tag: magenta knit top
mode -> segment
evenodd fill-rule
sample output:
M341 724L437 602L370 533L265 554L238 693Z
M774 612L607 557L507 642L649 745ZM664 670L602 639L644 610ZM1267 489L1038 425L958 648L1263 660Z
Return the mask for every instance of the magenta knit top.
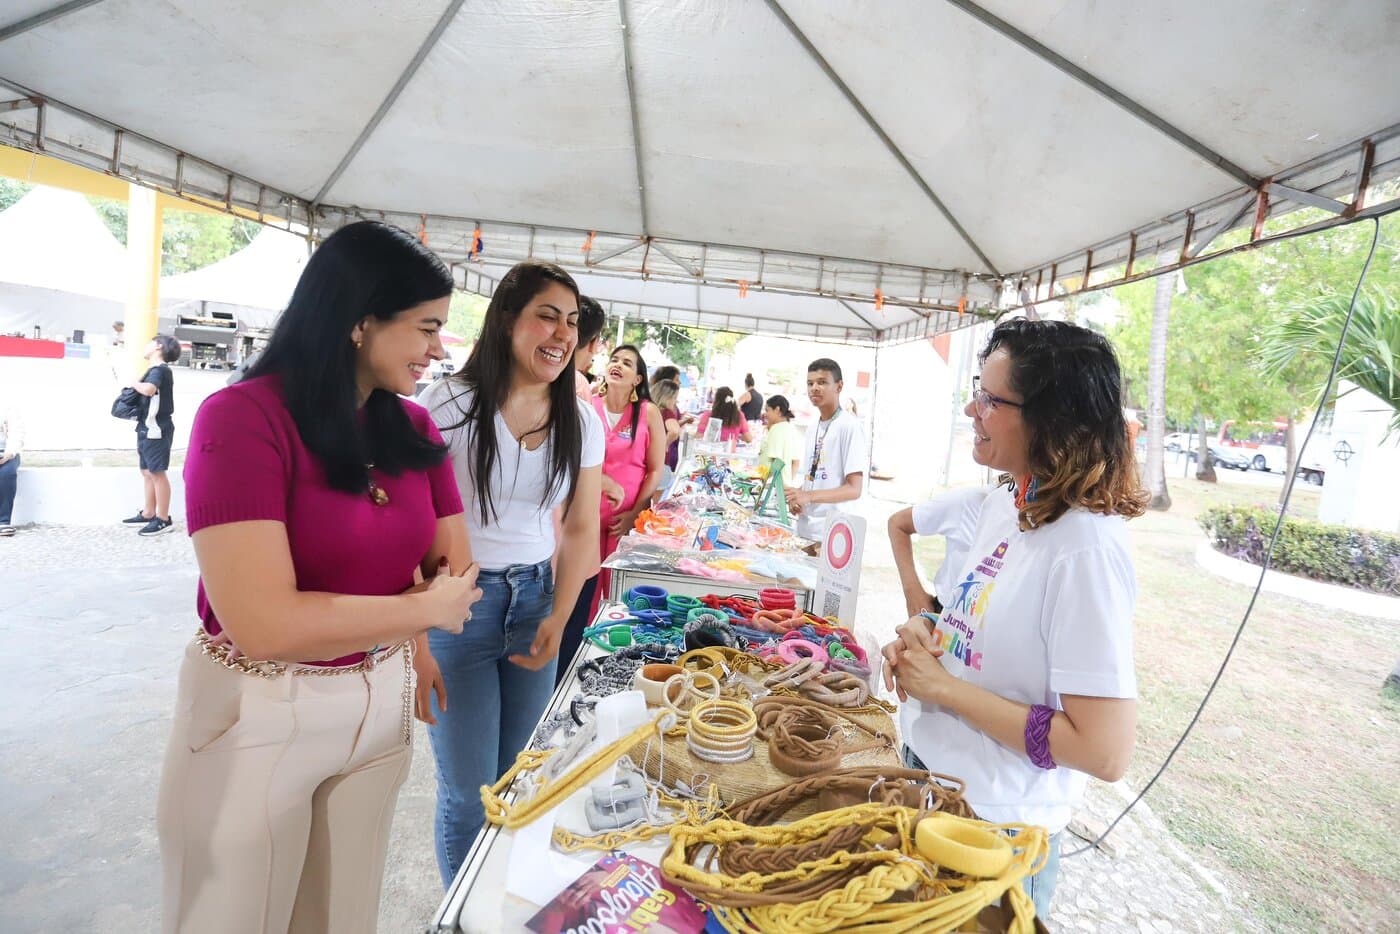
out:
M374 470L374 483L390 497L386 506L374 505L367 492L349 493L329 487L320 461L305 447L282 395L279 377L269 376L244 381L210 395L195 417L184 469L187 527L191 535L211 526L248 520L273 520L285 524L298 591L377 596L399 594L413 584L413 574L433 543L437 519L464 512L449 458L425 471L407 471L397 476ZM416 429L439 444L442 438L424 408L406 400L402 403ZM214 636L222 630L200 580L197 595L197 612L207 632ZM365 656L358 653L318 664L353 664Z

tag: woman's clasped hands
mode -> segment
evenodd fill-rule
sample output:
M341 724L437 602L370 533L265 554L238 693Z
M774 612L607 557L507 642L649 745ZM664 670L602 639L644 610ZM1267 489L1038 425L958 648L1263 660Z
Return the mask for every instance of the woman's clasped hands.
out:
M922 616L914 616L897 628L895 639L882 647L884 681L886 689L894 691L902 703L911 697L928 703L943 704L946 698L945 691L958 679L946 669L941 661L943 650L938 644L928 619Z

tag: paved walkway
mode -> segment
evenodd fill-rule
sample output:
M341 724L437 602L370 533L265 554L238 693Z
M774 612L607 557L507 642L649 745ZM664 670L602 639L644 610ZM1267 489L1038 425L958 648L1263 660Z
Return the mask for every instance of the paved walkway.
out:
M6 851L0 858L0 931L101 930L118 934L158 930L159 867L154 822L154 803L180 655L192 629L195 559L185 531L143 540L130 527L36 528L0 542L0 637L8 650L0 655L0 800L4 800ZM1141 805L1111 836L1112 856L1094 852L1065 860L1050 926L1055 930L1106 932L1211 931L1251 927L1205 870L1195 866L1149 810ZM432 759L420 724L413 770L398 802L379 928L392 933L421 931L442 897L431 847ZM904 613L884 531L884 519L899 504L867 499L859 510L870 519L857 628L867 645L887 637ZM1129 789L1092 783L1085 813L1103 823L1121 810ZM1071 838L1066 853L1081 845Z

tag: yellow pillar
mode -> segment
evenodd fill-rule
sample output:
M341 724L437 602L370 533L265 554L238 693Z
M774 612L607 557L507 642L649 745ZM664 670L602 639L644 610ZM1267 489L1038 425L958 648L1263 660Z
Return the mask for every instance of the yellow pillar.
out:
M133 379L144 373L145 365L143 358L145 347L156 334L158 325L158 294L162 248L162 218L157 192L131 183L128 188L127 254L128 258L128 295L126 304L124 339Z

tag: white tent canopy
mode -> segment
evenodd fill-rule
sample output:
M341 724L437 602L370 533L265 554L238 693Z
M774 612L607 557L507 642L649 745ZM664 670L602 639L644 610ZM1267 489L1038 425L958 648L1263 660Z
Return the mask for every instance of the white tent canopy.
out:
M0 86L0 143L38 150L173 192L311 225L319 237L355 216L384 217L423 234L472 288L488 289L508 264L532 255L587 273L587 285L620 311L662 319L839 339L904 339L959 325L958 308L1031 301L1128 275L1167 252L1178 262L1208 253L1221 232L1241 225L1267 237L1266 219L1301 206L1321 207L1337 220L1392 208L1375 193L1400 170L1400 24L1393 0L1342 0L1326 4L1193 0L1161 5L893 0L875 5L813 0L397 0L241 0L10 0L0 18L0 81L17 99L7 110Z
M125 303L128 281L125 246L118 242L83 195L39 185L0 214L0 283L71 293Z
M257 327L269 327L277 314L285 308L308 257L306 241L290 233L274 229L264 229L245 247L219 261L192 271L161 278L160 289L162 304L168 301L213 303L238 309L240 323Z

